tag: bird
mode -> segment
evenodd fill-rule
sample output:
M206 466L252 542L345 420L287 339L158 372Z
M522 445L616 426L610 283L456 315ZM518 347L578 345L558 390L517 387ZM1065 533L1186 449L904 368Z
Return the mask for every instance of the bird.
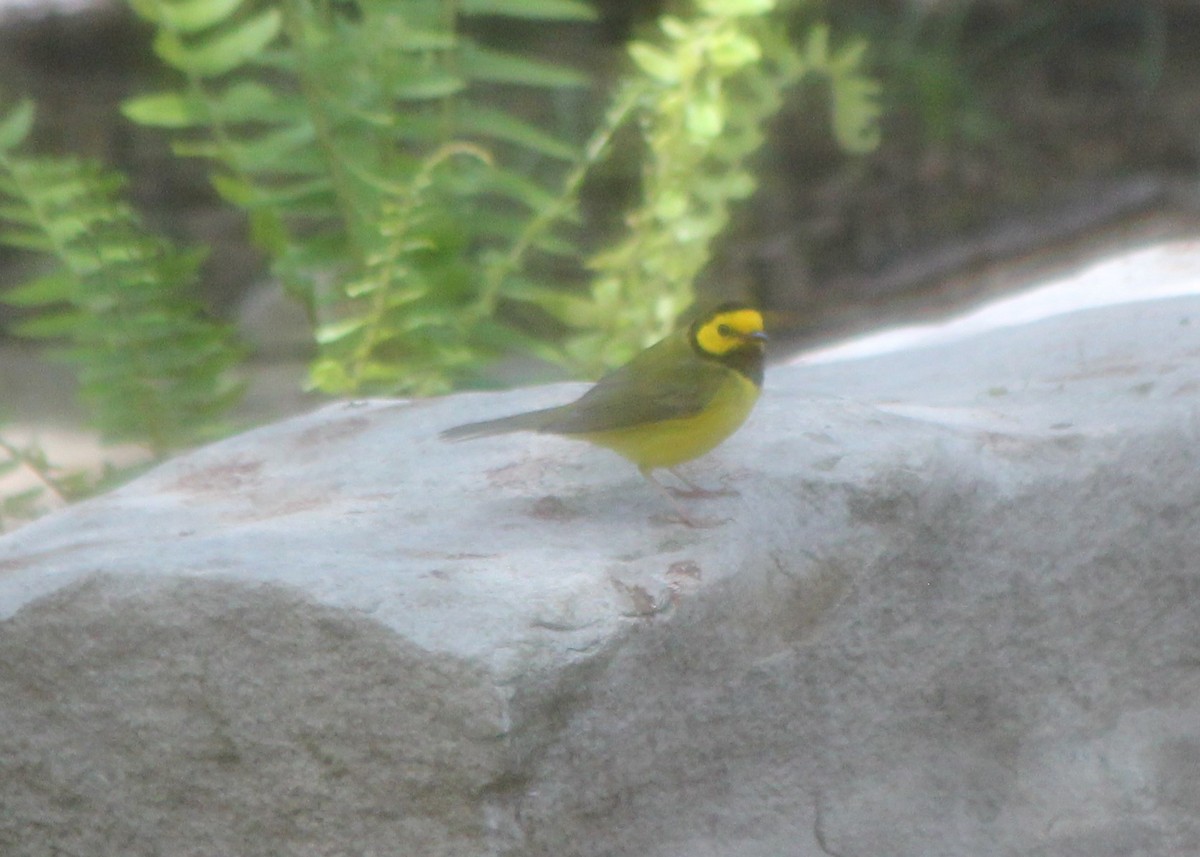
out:
M720 492L704 491L673 468L709 452L744 424L760 395L764 373L766 335L762 313L746 303L722 303L633 357L628 363L604 376L573 403L457 426L440 432L444 440L456 441L521 431L531 431L582 440L613 450L636 465L641 475L668 499L682 523L692 526L709 526L689 516L652 471L666 468L691 489L689 493L674 491L675 496L711 496Z

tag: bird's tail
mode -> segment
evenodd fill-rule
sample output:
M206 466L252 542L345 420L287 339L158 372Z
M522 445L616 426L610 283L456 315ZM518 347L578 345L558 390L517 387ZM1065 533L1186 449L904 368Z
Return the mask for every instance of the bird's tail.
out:
M558 407L523 413L501 418L464 424L441 431L440 436L443 440L456 441L519 431L538 431L546 425L551 416L560 409Z

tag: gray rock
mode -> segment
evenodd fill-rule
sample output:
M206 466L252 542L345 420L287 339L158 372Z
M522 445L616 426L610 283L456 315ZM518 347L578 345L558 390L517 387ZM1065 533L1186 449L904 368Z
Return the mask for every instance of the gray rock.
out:
M932 348L850 362L776 369L749 425L690 473L741 496L693 503L729 523L698 531L660 520L663 502L611 454L559 439L522 435L443 445L436 432L455 423L566 400L579 389L566 384L505 394L337 405L213 445L168 463L124 488L29 525L0 541L0 850L7 857L42 855L456 855L736 857L1119 857L1200 854L1200 297L1091 310Z

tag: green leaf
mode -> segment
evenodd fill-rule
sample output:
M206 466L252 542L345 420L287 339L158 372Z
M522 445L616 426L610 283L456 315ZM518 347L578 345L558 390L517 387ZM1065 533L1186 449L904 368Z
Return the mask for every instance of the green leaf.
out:
M558 194L550 192L523 174L510 170L497 168L489 171L485 178L486 188L489 192L497 193L522 204L537 212L544 211L558 202Z
M19 336L34 338L51 338L66 337L81 329L81 323L87 320L87 314L79 311L67 311L39 317L20 322L14 326L14 330Z
M28 135L33 125L35 110L33 102L28 99L23 99L9 113L0 120L0 154L21 144Z
M139 96L128 99L121 105L121 112L127 118L144 126L178 129L207 124L208 114L203 103L195 97L178 92L166 92Z
M367 323L366 318L356 317L332 322L318 326L314 334L315 340L319 345L326 345L338 341L362 329Z
M174 155L181 158L208 158L219 161L225 152L221 145L213 140L203 139L199 140L176 140L171 143L171 150Z
M708 141L719 136L724 127L725 117L721 104L714 100L698 96L685 106L685 125L692 138L698 143L702 145Z
M806 64L823 69L829 63L829 54L828 50L829 40L829 30L828 25L813 25L809 32L807 42L802 53Z
M316 360L311 364L306 389L310 391L315 390L330 394L341 394L351 392L356 389L354 384L340 359L330 357Z
M211 100L214 111L223 122L230 123L279 121L290 118L297 119L303 114L303 108L296 102L284 96L278 95L271 88L255 81L239 81L221 92L212 95Z
M739 32L726 32L714 40L709 49L709 56L713 64L719 68L728 70L737 69L760 60L762 56L762 50L758 42L747 34Z
M672 56L655 46L645 42L634 42L629 45L628 50L630 56L638 67L652 78L663 84L676 84L682 78L676 61Z
M332 180L326 176L319 176L309 181L281 185L277 187L259 187L242 184L225 176L213 176L213 183L222 197L248 210L275 207L283 208L290 207L298 209L292 214L299 213L299 203L309 202L323 195L329 194L332 188Z
M836 139L845 150L857 155L874 150L880 142L881 132L878 123L881 110L878 100L880 89L878 82L855 76L835 80L832 87L833 99L833 127Z
M504 283L502 291L505 297L509 299L534 304L568 326L581 329L593 328L604 317L600 307L588 297L550 288L519 278L511 278Z
M6 516L17 517L32 517L37 514L33 506L34 502L41 497L45 491L44 486L38 485L13 494L4 496L0 507Z
M50 304L67 301L75 294L78 282L76 277L70 272L64 269L50 274L44 275L14 288L0 292L0 302L17 306L32 306Z
M193 33L210 28L230 17L242 5L242 0L166 0L155 4L157 22L160 26L183 33Z
M312 124L306 122L301 124L287 125L268 131L254 138L236 141L232 144L233 162L240 169L246 171L262 170L286 172L289 167L294 168L300 166L289 162L298 151L310 145L316 137L316 130Z
M588 4L574 0L460 0L459 9L463 15L490 15L541 20L560 20L591 21L596 19L596 13Z
M490 351L500 353L513 350L523 353L549 364L547 368L561 366L565 358L559 346L544 341L525 334L491 320L483 320L472 332L472 340ZM551 376L545 380L558 380L562 372L551 370L545 373Z
M19 223L28 226L38 226L40 223L40 219L36 213L27 205L23 204L0 204L0 221L9 221L15 223Z
M211 125L215 119L228 124L279 121L294 117L298 111L285 100L278 97L267 87L254 81L239 81L222 92L210 93L206 99L194 94L175 91L142 95L126 100L122 106L122 113L131 120L146 126L178 129Z
M394 32L387 33L387 47L402 51L409 51L422 53L432 51L446 51L454 49L458 43L458 37L456 33L444 30L428 30L407 26Z
M699 0L699 6L708 15L728 16L733 17L765 14L775 8L777 0Z
M282 13L277 9L269 9L256 16L210 37L188 44L170 31L161 29L154 43L154 50L165 62L185 72L202 77L214 77L227 73L253 59L278 36L282 25Z
M567 161L574 161L579 153L575 147L530 124L514 118L507 113L475 104L463 106L460 112L460 128L467 133L476 134L518 144L551 157Z
M692 26L674 15L664 14L658 20L659 27L670 40L678 42L695 40L696 36Z
M420 78L405 81L390 90L392 95L399 99L416 101L442 99L458 93L466 88L466 83L461 76L451 74L438 70L428 73Z
M19 249L43 253L52 253L55 249L53 244L43 231L18 228L10 228L0 232L0 244Z
M572 241L554 236L553 234L545 233L536 238L532 245L542 252L547 254L573 260L577 259L579 254L579 247Z
M428 285L423 283L416 283L408 286L401 286L393 283L387 287L385 298L386 305L390 308L395 308L408 305L427 296L430 290Z
M858 73L869 44L864 39L856 39L846 45L831 58L830 63L831 69Z
M466 43L461 56L461 68L465 75L471 79L491 82L550 88L577 88L589 85L591 79L586 75L568 68Z

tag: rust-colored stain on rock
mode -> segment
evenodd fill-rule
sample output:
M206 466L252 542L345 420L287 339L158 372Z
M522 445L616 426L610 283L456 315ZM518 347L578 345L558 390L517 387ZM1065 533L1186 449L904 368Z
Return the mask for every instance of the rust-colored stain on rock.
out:
M702 570L698 563L693 560L683 560L673 562L668 566L667 575L670 577L681 577L699 580L702 576Z
M531 516L540 520L563 521L572 520L579 517L579 513L570 508L557 496L550 495L542 497L535 502L530 512Z
M371 420L364 416L355 416L337 421L313 426L300 433L292 442L295 447L311 447L359 434L371 426Z
M506 489L526 489L543 481L549 472L560 469L558 465L542 457L533 458L525 457L515 462L486 470L485 475L491 487Z
M256 485L264 463L260 460L240 459L233 459L226 462L197 469L183 475L169 488L173 490L186 491L195 493L228 492Z
M92 539L52 549L27 553L10 559L0 560L0 575L11 572L16 572L44 564L46 560L62 555L67 555L79 551L84 551L111 544L107 541Z

